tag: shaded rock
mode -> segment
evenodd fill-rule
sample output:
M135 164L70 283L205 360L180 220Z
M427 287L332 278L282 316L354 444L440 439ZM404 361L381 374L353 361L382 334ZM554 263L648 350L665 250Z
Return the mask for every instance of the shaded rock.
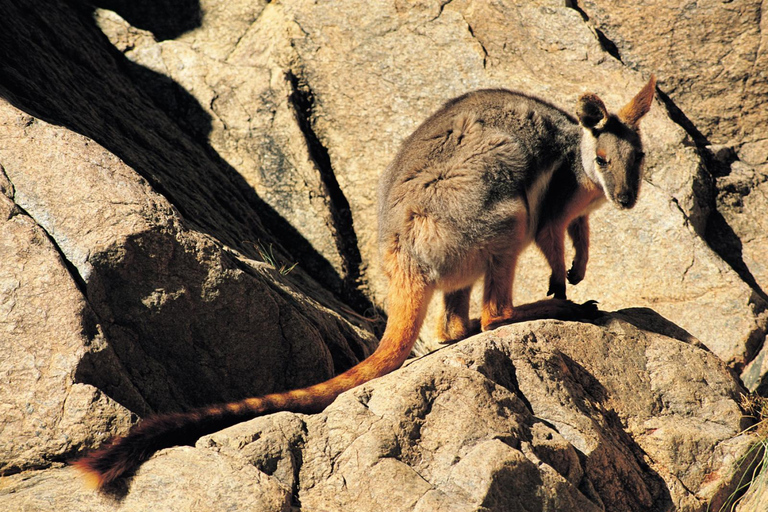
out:
M10 2L4 20L18 20L3 24L0 43L5 55L0 94L12 104L35 117L67 127L90 138L124 161L167 198L191 226L254 259L259 259L258 245L276 245L275 252L290 264L300 260L302 264L292 279L300 280L307 293L324 302L334 302L303 271L308 269L322 282L339 287L339 277L328 262L318 254L301 234L259 197L238 172L208 145L207 136L211 129L211 118L190 93L163 75L131 63L110 44L95 24L92 14L82 7L74 8L58 0L47 0L33 10L21 2ZM131 79L137 73L144 77L145 88L137 88ZM162 101L172 104L164 109L157 106ZM58 31L47 30L50 25L60 26Z
M539 322L502 328L432 354L391 375L344 394L322 414L306 417L286 413L260 418L199 440L198 448L215 448L219 453L244 458L296 490L302 506L319 509L396 510L454 510L547 510L700 510L719 507L739 482L738 459L750 449L751 437L738 434L746 425L737 403L742 389L721 361L705 350L654 331L691 339L657 315L641 311L628 311L605 317L600 326L557 322ZM253 458L254 453L273 455Z
M205 2L205 13L200 26L176 40L156 41L149 33L133 28L112 11L97 10L96 20L111 42L138 66L131 72L135 82L173 117L212 145L218 154L237 170L260 197L285 219L325 257L346 284L336 289L353 299L360 263L355 240L347 240L355 234L343 219L343 206L335 201L337 185L322 147L313 134L307 117L312 115L311 92L303 90L291 70L293 56L289 39L299 33L299 28L274 17L275 10L266 2L239 1L226 3ZM189 92L198 104L198 122L173 98L173 92L178 86ZM173 81L158 83L157 76L167 77Z
M0 160L4 167L4 202L4 266L3 323L8 327L0 340L8 357L1 363L11 385L2 391L4 439L1 458L4 472L47 466L124 430L136 419L125 408L142 416L152 411L168 411L313 383L354 364L370 350L374 338L303 293L268 264L252 260L204 234L188 228L175 208L129 166L89 138L33 118L2 101L0 107ZM305 277L298 280L333 304L331 296Z
M585 89L597 91L614 110L625 103L642 84L607 53L576 11L544 1L524 6L513 3L424 2L407 9L396 3L365 7L347 0L334 9L297 2L286 3L283 8L288 23L298 23L304 34L292 40L298 54L300 75L309 84L315 99L315 131L329 152L340 185L349 200L363 259L371 269L378 267L375 240L375 195L377 174L387 165L401 140L446 99L470 89L482 87L510 87L542 96L568 109ZM628 213L603 208L594 217L594 258L584 283L573 291L575 298L597 299L609 309L642 305L663 308L663 314L695 335L737 368L753 357L755 332L764 331L766 322L752 311L752 290L699 240L709 216L711 192L705 170L694 148L686 145L687 134L668 118L660 103L642 123L647 147L648 178L655 188L643 193L638 209ZM543 298L549 272L541 257L521 263L515 288L519 303ZM373 287L382 297L383 282L378 274L367 275ZM648 272L648 261L664 268L661 272ZM372 104L371 98L383 98L378 107ZM723 291L728 297L717 297L713 290ZM404 45L410 49L406 53L395 51ZM683 255L680 247L692 247ZM714 320L702 326L702 318ZM699 302L691 309L688 300Z
M715 218L710 230L710 238L721 253L731 254L734 268L738 270L742 278L753 287L755 296L759 298L766 298L765 291L768 284L768 269L765 256L768 252L768 227L765 220L768 215L768 166L754 167L737 160L730 163L727 174L717 178L717 205L719 216ZM768 390L768 362L765 357L768 350L765 341L765 331L755 331L752 344L761 349L749 363L742 373L742 378L749 389L764 396ZM755 313L765 317L768 313L760 301L755 300Z
M768 172L768 118L763 107L768 97L766 38L766 4L758 0L741 0L725 2L700 2L677 5L651 0L629 3L606 0L571 2L589 21L608 49L630 67L658 73L660 87L669 98L666 103L673 119L686 129L698 145L714 144L716 161L707 163L716 180L712 201L712 217L707 220L706 239L755 291L758 298L749 302L757 318L764 313L766 284L765 255L768 251L763 224L766 201L763 183ZM744 377L752 390L765 373L764 369L757 371L765 357L754 352L765 343L765 324L759 319L759 326L746 341L748 346L746 362L756 359Z
M0 253L2 257L0 268L0 350L4 356L0 359L0 444L0 474L27 468L44 467L70 456L84 446L103 442L110 433L126 431L135 417L93 386L76 383L76 375L81 359L100 351L107 371L120 370L95 320L95 316L69 272L63 259L46 232L12 201L13 191L0 168L5 195L0 194ZM114 379L124 385L126 395L133 391L128 383L117 374Z
M636 93L645 77L627 67L631 48L608 31L631 25L583 4L590 21L561 2L393 1L186 2L176 18L156 22L123 0L95 2L117 13L54 0L35 3L8 0L0 24L0 166L0 255L0 349L11 356L0 361L0 376L12 385L0 389L0 472L56 466L82 449L126 429L136 417L312 383L344 370L369 353L375 342L358 314L383 298L376 250L376 181L404 138L444 101L473 88L506 87L532 92L569 110L583 91L596 91L614 111ZM728 82L702 81L709 88L682 95L694 75L666 73L661 100L643 122L648 177L638 207L629 213L603 208L593 217L592 259L584 283L567 291L574 300L598 299L603 309L631 308L606 317L599 326L541 322L502 329L432 355L389 377L344 394L325 413L310 417L283 413L255 420L201 439L196 449L177 448L159 453L139 471L117 503L75 487L72 472L58 468L0 477L0 509L141 510L151 505L170 510L240 507L257 509L452 510L582 509L592 510L716 510L741 477L736 463L750 445L736 401L742 389L720 360L744 373L749 388L763 390L766 322L762 236L765 148L759 107L736 119L732 106L709 103L686 123L681 115L715 89L722 100L761 101L762 39L754 53L757 72L747 76L742 65L754 45L755 2L728 2L696 11L677 6L687 34L695 34L723 9L745 9L740 43L722 63ZM543 298L549 274L543 260L530 253L521 264L516 285L517 303ZM721 120L727 144L738 144L713 181L699 134L713 134ZM721 218L720 258L701 238ZM743 94L730 87L730 77L746 77ZM640 63L634 69L665 74L656 65ZM298 261L300 265L286 277L279 270ZM261 263L259 245L274 261Z
M230 2L225 6L213 0L204 2L201 25L174 41L157 41L104 10L96 13L101 28L131 61L169 77L189 91L210 119L210 142L278 212L285 216L340 273L347 289L360 286L381 303L386 285L379 269L375 228L377 178L408 134L447 99L480 87L507 87L537 95L571 110L578 96L587 90L599 93L614 111L627 102L642 85L642 79L613 57L578 10L544 0L523 5L512 2L449 2L371 3L346 0L320 5L299 0L277 3ZM696 336L737 369L755 357L768 323L760 314L766 304L698 238L707 230L714 195L711 179L688 134L670 119L664 104L659 102L643 122L648 180L656 188L643 192L638 208L628 213L604 208L593 216L593 257L585 282L571 292L576 299L598 299L605 309L651 306ZM529 256L519 267L516 294L519 304L544 297L549 271L542 257ZM426 349L435 348L431 332L437 307L433 305L428 328L422 335ZM153 81L134 74L134 82L151 91ZM649 273L648 262L653 261L657 271ZM160 95L157 102L173 106Z
M742 261L744 266L745 280L752 283L755 287L764 291L768 288L768 263L765 257L768 252L768 226L765 221L768 216L768 166L758 167L747 165L740 161L734 161L731 166L727 175L717 178L717 207L732 234L731 239L736 246L727 248L729 252Z

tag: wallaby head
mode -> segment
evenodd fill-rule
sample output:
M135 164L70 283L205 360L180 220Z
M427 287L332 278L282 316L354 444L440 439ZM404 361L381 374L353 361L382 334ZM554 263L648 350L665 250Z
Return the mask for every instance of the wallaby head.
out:
M636 96L615 115L608 112L603 102L597 95L590 93L584 95L580 98L577 110L579 121L583 129L581 148L583 167L589 178L602 188L608 200L621 209L629 209L635 205L639 192L642 175L644 154L639 131L639 122L651 107L655 90L655 77L651 76L650 80Z

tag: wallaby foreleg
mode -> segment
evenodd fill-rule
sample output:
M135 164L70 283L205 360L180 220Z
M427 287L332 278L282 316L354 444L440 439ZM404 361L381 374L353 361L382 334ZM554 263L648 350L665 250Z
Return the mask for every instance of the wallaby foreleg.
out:
M566 277L564 247L564 241L565 229L558 224L550 224L541 228L536 236L536 243L545 257L552 271L549 282L549 288L546 295L553 295L557 299L566 299Z
M575 285L582 281L585 275L589 254L589 229L588 216L584 215L573 220L568 227L568 233L573 243L575 253L571 269L567 273L568 282Z

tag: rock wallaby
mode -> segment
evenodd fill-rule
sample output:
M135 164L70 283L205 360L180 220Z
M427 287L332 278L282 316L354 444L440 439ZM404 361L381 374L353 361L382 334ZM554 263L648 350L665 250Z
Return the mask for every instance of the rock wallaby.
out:
M607 200L623 210L633 207L639 194L644 154L638 129L639 122L651 107L655 90L654 76L618 114L610 114L598 95L586 94L579 99L575 118L548 103L526 95L505 90L479 90L449 101L411 134L381 178L379 190L379 240L383 269L389 279L387 327L376 351L364 361L336 377L310 387L177 413L152 415L133 427L126 436L114 439L74 463L99 488L132 471L161 448L192 443L201 436L254 417L276 411L321 412L342 392L399 368L409 354L421 328L432 293L438 289L444 293L444 313L438 327L439 337L444 341L461 339L469 334L469 294L474 281L485 279L480 326L484 331L505 323L538 318L579 319L597 312L593 302L579 305L566 300L566 278L574 285L584 278L588 257L588 214ZM519 253L532 241L542 250L551 268L548 294L554 298L512 308L512 282ZM575 256L570 270L565 272L564 243L566 230L574 244Z

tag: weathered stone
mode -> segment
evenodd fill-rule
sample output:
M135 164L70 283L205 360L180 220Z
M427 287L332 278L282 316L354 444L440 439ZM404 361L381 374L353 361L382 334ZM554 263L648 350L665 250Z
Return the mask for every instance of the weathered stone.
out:
M89 138L30 115L0 99L0 156L4 210L3 273L3 352L2 371L10 385L2 390L4 440L0 457L3 473L50 465L126 429L135 418L125 407L142 416L152 411L172 410L309 384L350 366L369 352L374 338L300 291L300 287L330 306L340 304L299 269L287 278L269 264L255 261L198 230L208 223L226 241L246 229L269 240L270 235L262 230L257 210L223 167L134 89L111 59L105 39L96 37L85 21L60 3L53 2L33 14L19 12L12 29L1 29L3 41L45 19L62 21L62 30L81 34L53 41L42 39L43 49L31 44L25 50L33 65L19 64L23 53L11 52L0 91L15 104L96 136L111 147L112 153ZM184 217L135 170L147 173L153 184L184 205ZM101 65L104 82L94 80L82 67ZM58 82L24 80L56 70ZM84 62L71 57L84 48L92 52ZM68 110L54 104L57 98Z
M192 128L208 139L216 152L242 175L255 192L301 233L344 279L355 280L348 273L357 271L348 252L356 244L346 242L340 238L348 235L337 210L343 206L334 203L332 172L319 154L323 150L312 137L306 116L311 115L311 98L306 97L291 70L290 38L298 33L298 27L275 17L275 9L266 2L243 1L222 3L207 1L201 26L176 40L157 41L147 32L133 28L112 11L97 10L96 20L111 42L137 64L174 81L158 87L151 76L137 72L133 75L137 83L182 122L192 122L186 112L180 111L169 98L171 84L182 87L192 95L205 121Z
M735 512L750 512L768 509L768 473L763 470L757 474L755 480L753 480L747 492L737 502L735 508ZM760 442L756 438L755 442Z
M326 310L304 297L267 265L253 262L225 250L208 237L186 229L174 209L127 166L88 139L38 121L26 125L18 112L7 104L3 108L2 139L21 141L21 146L5 145L0 152L8 177L14 185L16 202L45 226L83 282L90 303L112 347L153 410L166 410L306 384L329 377L334 370L333 365L350 366L365 348L349 346L362 331L356 331ZM112 375L104 373L97 353L83 364L82 376L134 410L147 413ZM280 375L266 369L282 368ZM333 362L328 347L335 352ZM45 173L55 173L55 180Z
M703 349L667 335L691 338L650 311L636 310L606 316L597 325L544 321L505 327L470 339L409 364L406 368L343 394L322 413L310 416L280 413L252 420L200 439L195 448L176 448L159 452L128 481L122 508L161 495L165 503L198 503L219 484L222 499L240 496L238 489L247 489L254 501L274 504L263 509L276 511L288 496L307 510L447 510L451 511L584 510L638 511L653 510L704 511L710 505L717 510L739 482L738 460L750 450L752 436L739 434L746 424L737 402L742 389L722 361ZM18 476L4 479L0 504L15 508L56 494L66 473L52 469L25 482ZM78 494L83 510L97 510L98 497Z
M648 176L638 205L631 213L605 208L593 215L591 259L585 282L567 291L576 300L598 299L603 310L646 307L612 314L598 327L546 322L506 328L442 351L392 376L346 394L324 413L309 418L285 413L258 419L203 438L196 447L163 451L138 471L119 509L146 509L148 503L171 510L237 507L284 511L291 500L306 509L403 510L517 510L523 504L538 509L629 510L716 510L741 476L736 463L749 444L736 402L740 389L715 355L743 374L751 390L765 387L764 339L768 320L764 293L765 118L762 113L764 44L756 30L757 2L702 3L700 9L640 2L637 20L626 20L618 9L599 11L604 2L554 2L427 0L413 2L204 0L172 13L161 3L143 11L121 0L98 2L113 12L52 0L30 7L20 0L8 0L0 24L0 149L2 209L0 326L13 336L1 336L0 378L13 384L0 389L0 472L46 467L127 428L136 413L176 409L319 381L365 357L374 343L345 305L315 283L320 281L360 311L384 297L376 250L376 180L404 138L444 101L473 88L504 87L525 90L570 110L581 92L596 91L613 111L629 100L652 71L660 75L663 95L643 124ZM70 470L54 469L0 478L0 509L112 510L119 505L73 488ZM548 269L532 250L519 265L515 302L541 299L546 291ZM628 35L651 16L674 13L683 26L671 39L640 32L642 49ZM680 40L723 25L722 41L686 64ZM725 142L714 184L697 129L713 142ZM299 261L298 269L283 277L278 270ZM259 262L260 247L275 262ZM222 475L199 484L199 475Z
M17 512L105 512L118 510L122 512L157 511L185 511L218 512L225 510L255 510L267 512L288 512L290 508L290 493L274 479L241 461L222 457L208 451L181 447L160 452L143 466L130 481L130 492L116 491L111 494L100 494L86 486L73 469L67 468L15 475L0 479L0 507Z
M588 16L591 24L604 33L624 63L633 68L654 71L659 75L661 88L683 111L698 131L711 142L738 145L768 140L768 120L763 107L768 97L768 55L766 44L767 17L765 1L757 0L737 0L731 1L709 0L696 2L672 3L661 0L646 0L634 2L623 2L615 0L585 0L578 2L578 8Z
M748 301L759 326L744 340L748 347L745 362L755 358L755 349L765 344L766 328L761 316L765 308L765 291L768 284L765 267L768 250L764 225L766 201L764 181L768 173L768 118L764 106L768 98L766 35L768 31L768 14L766 3L759 0L709 1L675 4L654 0L627 3L613 0L588 0L572 3L589 21L601 38L605 47L630 67L657 73L661 90L672 100L667 102L674 119L684 127L698 145L712 144L728 150L727 158L710 166L717 179L715 196L711 202L718 212L707 220L706 239L755 291L756 299ZM766 369L757 371L765 357L760 354L744 377L752 390L766 374Z
M349 287L358 282L382 301L386 285L380 272L376 244L376 177L392 158L401 140L444 101L468 90L483 87L509 87L539 95L569 110L586 89L599 93L614 111L631 98L642 82L605 51L592 29L577 10L546 0L523 5L511 2L426 1L406 4L342 0L322 5L300 0L272 4L233 2L224 7L212 0L203 3L202 25L174 41L157 42L127 25L113 13L98 11L99 24L130 60L172 78L192 94L211 120L211 145L244 175L253 188L284 216L341 272ZM642 195L640 207L626 215L606 208L594 216L593 260L584 283L572 295L597 300L606 308L661 305L662 313L694 334L737 369L753 358L767 320L758 316L764 302L697 239L705 232L712 204L711 182L686 132L669 119L661 102L642 123L646 142L648 179L658 188ZM516 293L518 303L541 299L546 289L548 269L542 258L528 258L519 266ZM427 348L435 346L430 332L437 307L433 306L424 340ZM649 260L665 266L663 273L647 271ZM215 37L226 23L237 36ZM134 78L144 89L151 89L151 81ZM665 226L663 238L657 230L661 218ZM679 247L697 247L684 255ZM653 193L655 202L641 204Z
M0 474L27 468L44 467L69 457L83 446L103 442L110 433L126 431L131 422L131 413L92 386L76 383L80 361L88 354L104 351L104 362L113 362L93 313L71 276L61 255L45 231L6 195L0 195L0 253L3 259L0 268L0 374L0 461ZM12 196L14 191L0 168L5 192Z
M768 226L766 222L768 215L768 166L756 167L747 165L740 161L735 161L730 164L727 175L717 178L717 208L721 217L717 219L712 228L713 234L712 239L718 244L720 252L731 255L731 263L739 272L742 278L754 288L756 316L768 316L768 312L759 299L765 297L765 291L768 286L768 267L766 255L768 251ZM754 333L752 345L761 348L742 372L742 378L749 389L764 396L768 390L768 362L766 358L768 346L765 342L766 334L764 329Z
M768 252L768 200L768 166L754 167L738 161L732 163L729 174L717 178L718 195L717 200L718 210L733 233L740 246L731 251L740 257L756 285L764 290L768 288L768 260L765 256Z
M291 488L304 508L327 510L441 510L476 510L479 505L489 510L661 510L700 510L723 503L739 480L739 458L749 450L752 437L738 435L746 424L737 403L741 389L723 363L695 344L691 336L649 311L635 310L606 317L599 326L557 322L541 322L504 328L471 339L410 364L406 369L344 394L323 413L311 417L284 413L257 419L201 439L196 446L247 461Z
M415 363L395 377L343 396L326 413L327 419L308 419L307 451L311 450L314 420L330 431L348 431L335 416L343 416L359 433L337 450L316 449L334 462L332 467L349 489L367 486L363 470L361 484L352 484L351 466L373 467L381 457L395 457L410 464L419 475L441 491L455 484L486 506L494 501L492 489L504 476L489 477L488 493L475 485L482 474L494 474L498 459L480 456L468 471L458 469L481 443L490 443L483 451L497 451L492 443L503 442L509 450L515 449L562 479L557 496L564 500L578 488L582 496L558 509L575 509L584 497L607 510L663 510L672 505L679 510L703 510L709 502L720 503L737 484L736 461L750 446L749 436L735 437L745 425L737 403L741 389L722 362L706 351L643 328L680 335L679 329L670 331L663 320L641 312L629 312L604 319L604 327L556 322L542 322L504 328L444 350ZM457 474L474 475L472 485L463 486ZM303 475L317 462L312 456L304 458ZM516 510L509 500L497 510ZM568 443L541 443L546 437ZM489 382L465 370L479 371ZM345 415L334 412L345 402ZM545 435L535 434L536 427L546 430ZM329 494L339 498L339 487ZM489 401L498 405L489 409L485 404ZM705 458L693 454L713 454Z

